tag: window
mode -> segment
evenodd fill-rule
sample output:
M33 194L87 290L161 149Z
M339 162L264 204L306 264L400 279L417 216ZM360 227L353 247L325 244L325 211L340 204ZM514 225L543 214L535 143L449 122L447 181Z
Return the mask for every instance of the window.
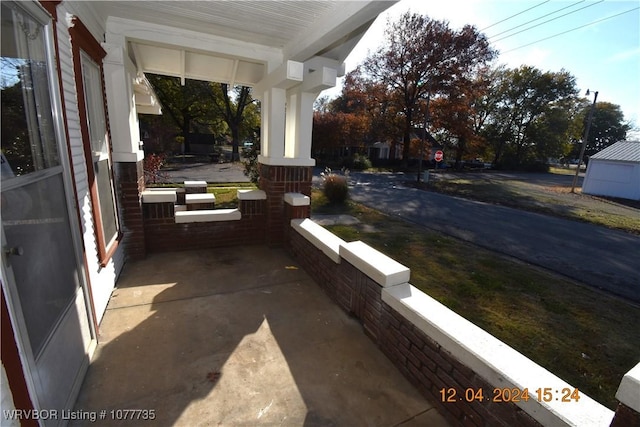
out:
M105 265L115 250L119 238L118 223L110 153L109 132L105 104L102 59L107 54L80 21L75 17L72 22L74 26L70 29L80 117L80 123L87 169L98 248L98 254L101 265Z
M0 79L0 89L2 93L2 154L1 158L2 178L7 179L58 166L60 164L55 136L48 85L48 65L46 56L45 31L43 25L15 5L2 3L2 18L3 40L0 61L1 70Z

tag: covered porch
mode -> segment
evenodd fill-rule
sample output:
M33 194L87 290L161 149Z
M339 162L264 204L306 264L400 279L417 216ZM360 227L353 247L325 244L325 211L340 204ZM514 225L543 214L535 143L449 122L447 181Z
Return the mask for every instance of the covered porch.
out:
M359 321L341 309L284 250L255 245L229 248L151 254L146 259L127 264L114 292L101 325L100 341L76 405L76 411L108 411L101 425L123 425L114 416L123 417L126 409L141 409L153 414L156 425L313 425L444 426L450 425L365 334ZM128 423L134 425L141 422L135 418ZM87 421L80 421L72 425L84 425Z

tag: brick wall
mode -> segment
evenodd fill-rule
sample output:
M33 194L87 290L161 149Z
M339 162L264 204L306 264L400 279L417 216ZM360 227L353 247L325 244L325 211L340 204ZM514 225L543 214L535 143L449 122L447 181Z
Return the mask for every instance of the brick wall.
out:
M473 426L542 426L515 404L508 402L493 402L493 387L416 327L387 304L381 302L380 323L382 335L378 341L380 348L398 368L432 403L437 404L440 412L456 425ZM443 403L443 388L445 401L449 395L446 390L450 388L456 389L455 403ZM481 402L475 399L478 390L482 390L485 401ZM462 393L466 390L470 390L469 395L471 401L467 402L467 396Z
M620 403L616 409L615 417L612 423L611 422L611 427L628 427L633 426L637 427L640 426L640 413L622 403Z
M144 226L143 211L140 196L145 187L143 168L143 161L137 162L121 162L115 163L114 172L116 176L117 187L116 192L118 199L118 205L120 212L120 224L123 234L122 243L124 247L125 255L128 259L137 260L144 258L146 255L146 250Z
M286 248L293 257L340 307L361 321L365 333L378 345L381 350L423 395L434 404L452 425L469 426L513 426L538 427L542 425L517 404L507 401L495 402L494 388L503 389L493 385L426 334L405 316L381 299L382 287L343 258L337 264L303 236L292 228L288 235ZM640 426L638 412L621 403L611 426ZM544 415L552 422L563 423L561 416L548 412ZM451 387L456 390L455 402L446 402ZM541 412L550 411L539 404L533 410ZM482 390L483 396L482 402L477 399L477 390ZM532 389L529 396L532 402L537 398Z
M310 196L311 192L312 172L312 167L300 166L279 166L260 164L260 175L259 188L265 192L267 196L266 225L266 243L270 246L280 246L284 243L285 227L285 222L288 225L285 221L285 205L283 197L285 193L299 193Z
M260 244L265 242L265 217L266 205L265 200L241 200L238 205L242 216L240 220L231 221L196 222L179 224L175 223L173 203L147 203L143 204L146 251L150 253L183 250L203 249L246 244Z

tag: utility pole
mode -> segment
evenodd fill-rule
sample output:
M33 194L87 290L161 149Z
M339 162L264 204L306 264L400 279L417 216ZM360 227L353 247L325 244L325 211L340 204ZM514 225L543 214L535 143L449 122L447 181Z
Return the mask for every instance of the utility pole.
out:
M589 133L598 95L598 91L594 91L594 98L589 114L584 134L580 153L577 166L572 185L571 193L575 193L574 192L577 182L581 164L582 162L586 147ZM589 96L591 92L587 89L586 95Z

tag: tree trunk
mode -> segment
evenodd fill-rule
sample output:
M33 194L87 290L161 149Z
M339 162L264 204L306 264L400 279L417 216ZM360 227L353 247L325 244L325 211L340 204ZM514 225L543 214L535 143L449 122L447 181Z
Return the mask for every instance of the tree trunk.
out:
M458 144L456 148L456 156L455 160L456 168L460 169L462 164L462 160L464 153L466 149L466 138L462 137L458 139Z
M232 123L230 124L232 139L232 157L231 161L234 162L239 160L240 159L239 154L239 127L237 123Z
M190 153L191 150L190 145L190 140L189 136L190 130L190 119L188 115L184 114L183 113L184 120L181 131L182 132L184 148L184 152L182 153Z
M407 112L406 116L405 127L403 135L403 155L401 165L404 168L408 167L408 163L410 155L411 130L412 118L411 112Z

